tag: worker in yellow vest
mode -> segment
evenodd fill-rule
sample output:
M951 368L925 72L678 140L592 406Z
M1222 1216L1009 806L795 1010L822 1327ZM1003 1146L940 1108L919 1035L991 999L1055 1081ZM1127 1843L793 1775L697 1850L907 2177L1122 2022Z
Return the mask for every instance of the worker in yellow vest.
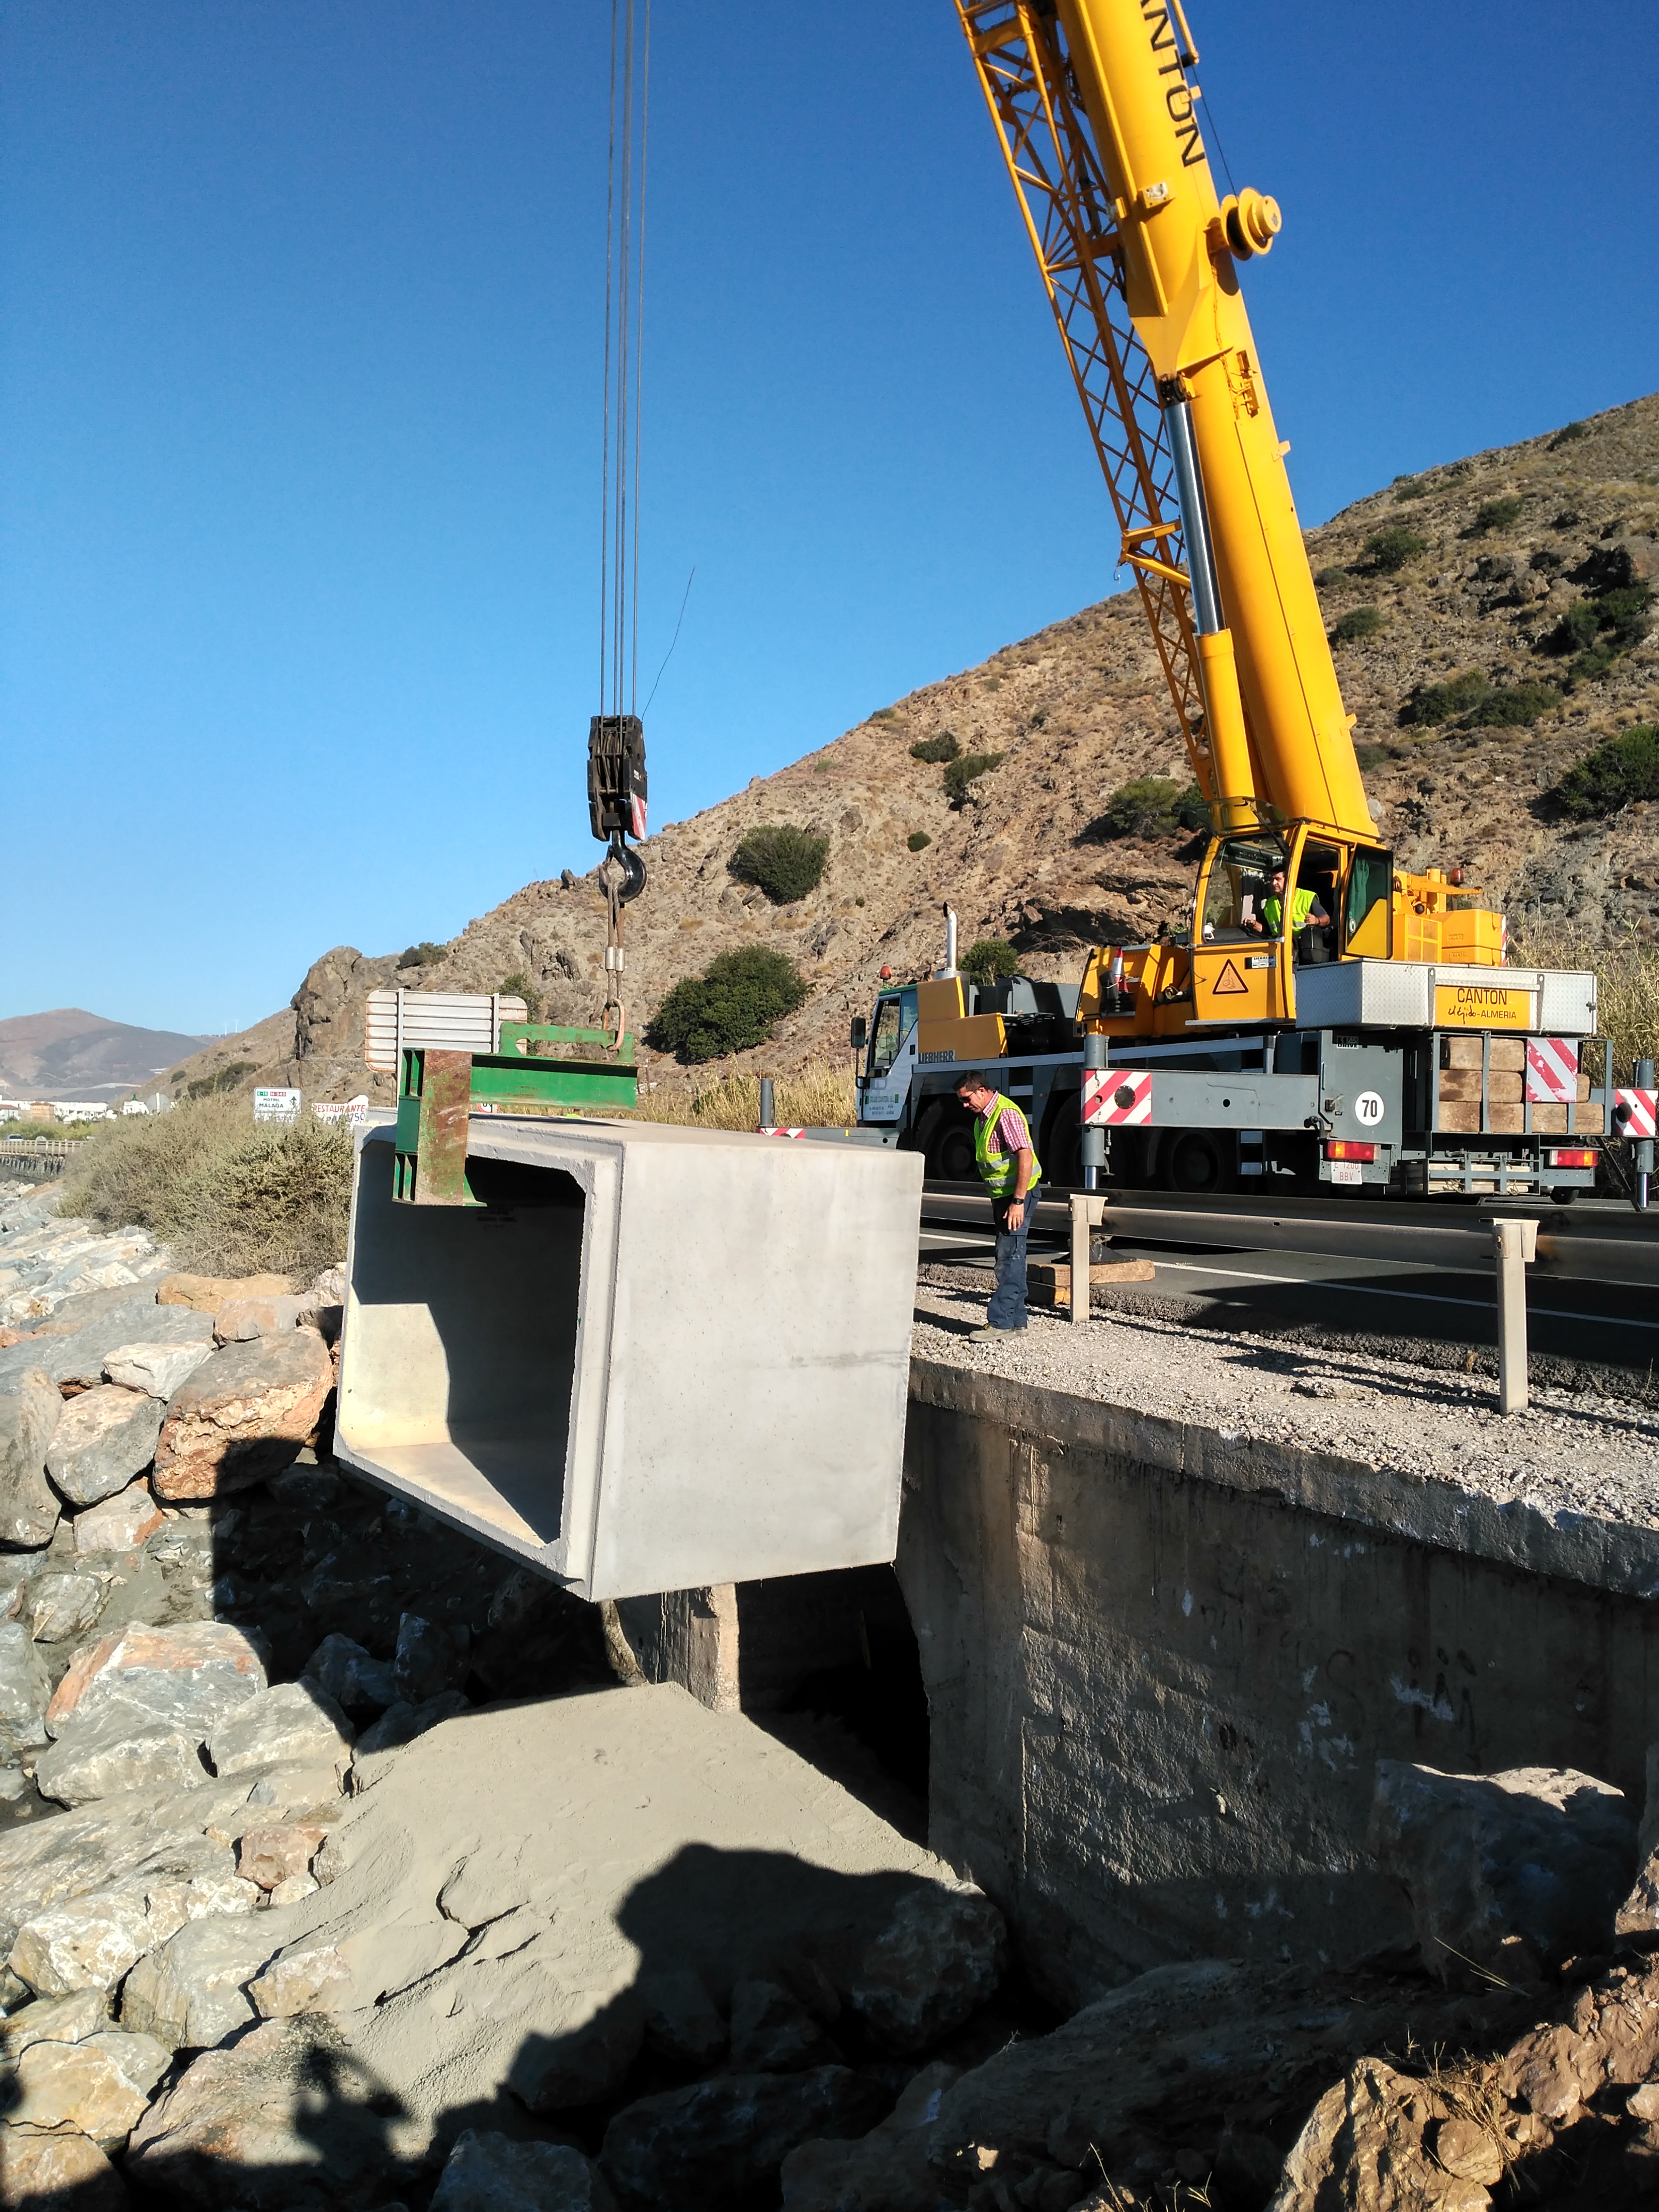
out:
M1262 901L1261 921L1246 925L1256 928L1258 933L1277 938L1282 932L1286 877L1283 866L1272 872L1269 893ZM1328 926L1330 917L1314 890L1298 887L1291 895L1291 930L1292 936L1311 922L1319 927Z
M957 1085L957 1096L975 1116L975 1139L977 1168L990 1195L996 1227L996 1285L989 1304L986 1325L973 1333L976 1338L993 1338L1024 1330L1027 1321L1027 1238L1036 1208L1041 1170L1026 1115L1011 1098L994 1090L980 1073L964 1073Z

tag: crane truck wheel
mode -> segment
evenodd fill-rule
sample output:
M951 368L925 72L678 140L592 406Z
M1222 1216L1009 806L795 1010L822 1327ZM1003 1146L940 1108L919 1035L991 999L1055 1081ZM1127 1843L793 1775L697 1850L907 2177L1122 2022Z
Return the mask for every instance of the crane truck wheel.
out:
M1233 1188L1236 1178L1233 1142L1228 1135L1204 1129L1174 1132L1166 1158L1165 1177L1170 1189L1188 1194L1204 1195L1219 1194Z
M938 1181L973 1182L977 1175L972 1120L955 1102L939 1101L927 1110L917 1127L916 1141L926 1158L927 1176Z

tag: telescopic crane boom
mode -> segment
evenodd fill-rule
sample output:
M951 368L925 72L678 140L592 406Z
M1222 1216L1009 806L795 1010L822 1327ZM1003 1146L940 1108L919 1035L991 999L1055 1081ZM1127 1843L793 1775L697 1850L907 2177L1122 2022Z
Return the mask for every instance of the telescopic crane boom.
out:
M1256 189L1220 196L1204 149L1194 46L1179 0L956 0L1117 512L1123 559L1133 568L1214 833L1195 900L1189 974L1162 978L1160 997L1190 990L1191 1021L1294 1018L1291 946L1242 964L1224 950L1260 923L1272 849L1226 844L1228 834L1273 830L1282 842L1292 896L1306 886L1340 919L1336 957L1455 957L1484 964L1502 959L1500 918L1457 911L1443 876L1401 877L1377 842L1295 508L1239 281L1243 265L1269 250L1281 225L1278 204Z

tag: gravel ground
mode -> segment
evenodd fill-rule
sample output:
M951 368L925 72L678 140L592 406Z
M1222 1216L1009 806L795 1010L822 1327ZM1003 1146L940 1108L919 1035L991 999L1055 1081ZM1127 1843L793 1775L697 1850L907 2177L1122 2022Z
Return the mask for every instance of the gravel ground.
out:
M965 1333L984 1321L986 1286L964 1281L958 1285L919 1283L912 1356L1119 1406L1129 1411L1212 1426L1228 1436L1278 1442L1335 1455L1416 1480L1448 1479L1498 1502L1518 1501L1553 1517L1565 1510L1632 1526L1659 1528L1659 1407L1534 1384L1527 1413L1500 1417L1492 1379L1382 1356L1372 1348L1287 1347L1283 1340L1233 1331L1224 1336L1157 1316L1096 1312L1085 1325L1034 1311L1024 1334L975 1343Z

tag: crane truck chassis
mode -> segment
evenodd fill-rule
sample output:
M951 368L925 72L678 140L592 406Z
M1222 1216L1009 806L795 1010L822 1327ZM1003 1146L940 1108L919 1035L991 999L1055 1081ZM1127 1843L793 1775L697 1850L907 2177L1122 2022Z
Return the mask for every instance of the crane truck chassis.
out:
M1333 1194L1364 1197L1546 1194L1562 1204L1595 1187L1600 1139L1615 1128L1611 1043L1595 1032L1595 979L1587 972L1363 960L1311 964L1298 978L1298 1024L1109 1040L1104 1072L1092 1081L1090 1118L1104 1127L1109 1182L1193 1194ZM1048 1180L1081 1187L1085 1022L1102 1001L1130 997L1121 952L1092 952L1078 986L1022 976L984 984L963 980L951 960L930 979L882 990L870 1019L854 1022L860 1125L893 1131L902 1146L923 1152L930 1176L958 1182L975 1174L971 1117L955 1096L961 1073L975 1067L1027 1111ZM1526 1022L1507 1031L1490 1027L1494 1013Z

